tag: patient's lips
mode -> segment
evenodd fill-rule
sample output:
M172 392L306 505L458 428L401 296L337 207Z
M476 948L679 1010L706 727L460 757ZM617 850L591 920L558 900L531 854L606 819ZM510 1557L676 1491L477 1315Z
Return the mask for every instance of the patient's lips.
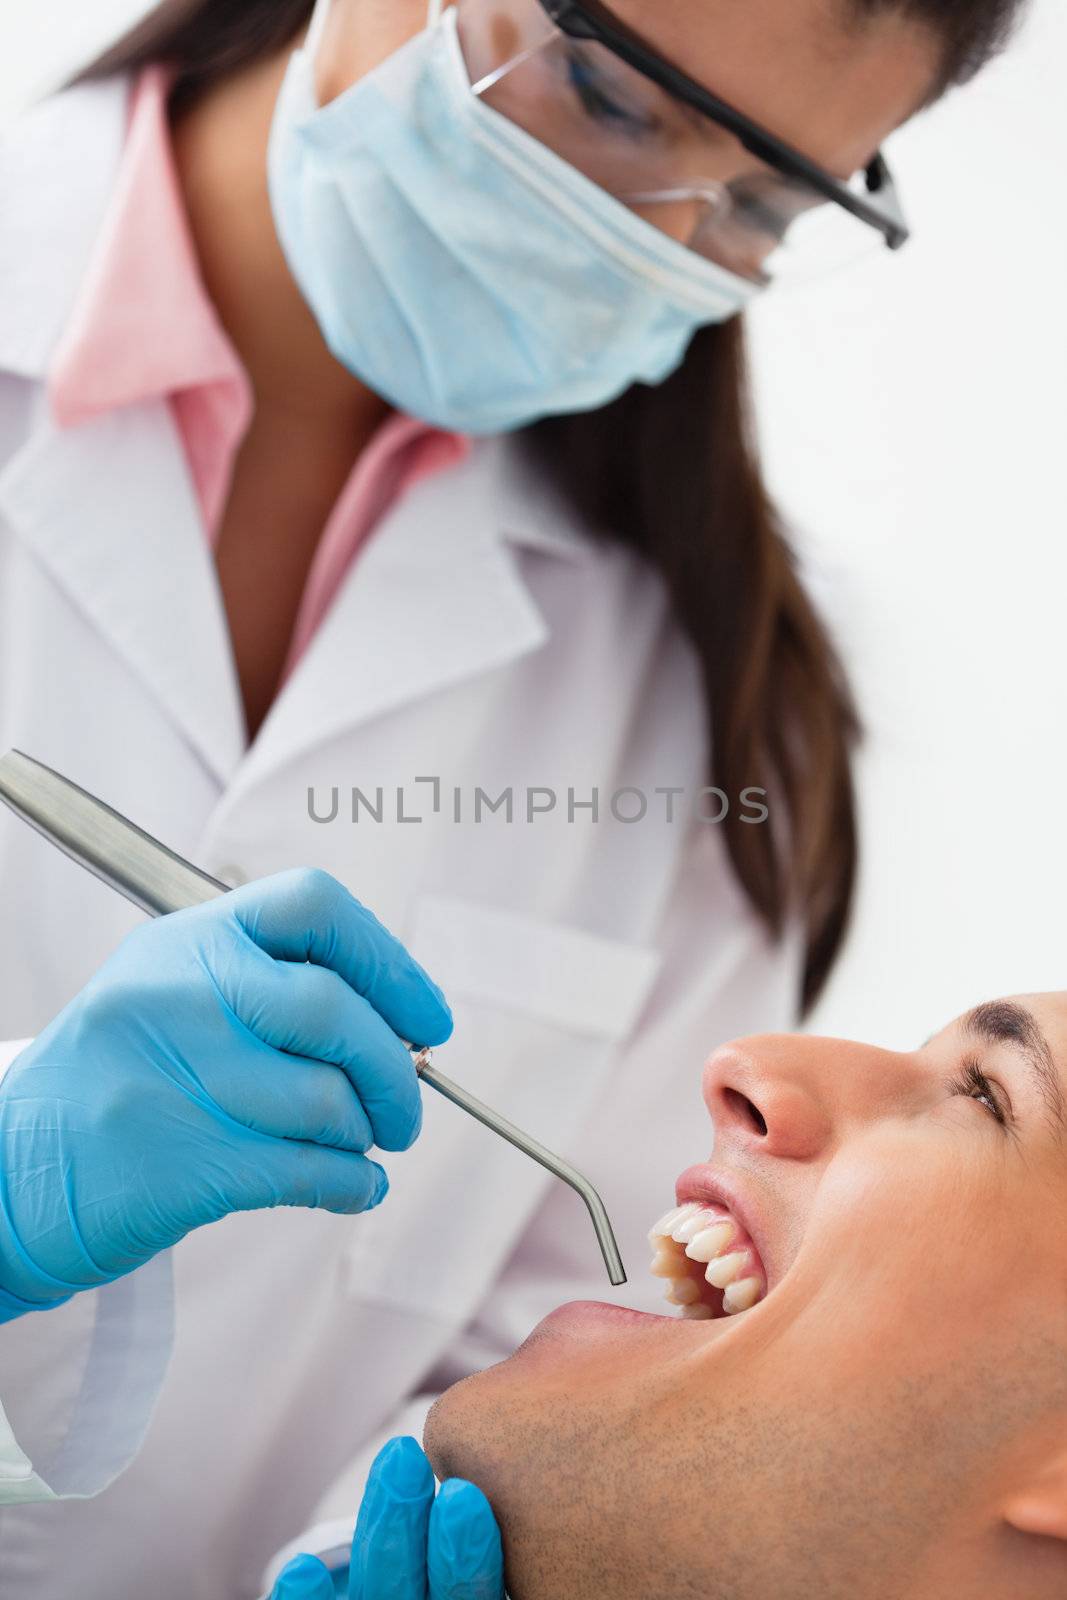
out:
M709 1319L748 1311L766 1294L767 1276L755 1244L726 1207L716 1202L692 1201L670 1211L652 1228L649 1237L655 1251L651 1267L652 1274L669 1280L665 1298L679 1307L682 1318Z

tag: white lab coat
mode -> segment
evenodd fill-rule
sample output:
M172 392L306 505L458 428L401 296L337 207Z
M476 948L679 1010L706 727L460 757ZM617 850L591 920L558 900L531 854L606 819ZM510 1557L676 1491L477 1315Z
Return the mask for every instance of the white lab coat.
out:
M698 788L706 782L707 746L694 657L675 629L660 581L633 555L596 539L529 469L515 440L480 442L466 465L414 488L378 529L251 748L246 749L224 611L180 442L166 404L140 404L64 432L50 422L42 380L90 259L122 143L126 90L110 84L68 92L27 117L0 154L0 748L18 746L71 776L212 873L235 883L300 863L328 868L391 925L443 985L455 1009L455 1039L437 1055L443 1068L585 1169L603 1189L634 1282L622 1299L654 1307L659 1287L644 1278L645 1230L671 1202L675 1174L710 1148L698 1077L706 1050L727 1035L790 1025L800 976L797 933L772 946L737 888L719 830L705 822L613 821L607 801L620 786ZM428 1396L472 1366L502 1357L561 1299L610 1293L581 1203L536 1166L430 1093L422 1139L411 1153L387 1160L394 1189L379 1212L354 1219L296 1210L237 1216L192 1235L175 1250L176 1331L171 1351L169 1259L108 1288L0 1328L0 1499L0 1600L239 1600L257 1593L266 1560L317 1512L356 1507L361 1457L392 1432L419 1429ZM0 1035L6 1060L74 995L141 915L0 808ZM493 796L513 787L516 819L453 820L455 788L468 817L476 785ZM352 785L392 803L392 821L345 820ZM528 824L522 811L527 786L554 786L561 808ZM601 789L602 820L565 814L569 786L583 799ZM308 786L322 807L339 786L342 814L330 825L309 818ZM93 1494L137 1451L133 1464L97 1497L11 1505L19 1499ZM423 822L396 821L395 787Z

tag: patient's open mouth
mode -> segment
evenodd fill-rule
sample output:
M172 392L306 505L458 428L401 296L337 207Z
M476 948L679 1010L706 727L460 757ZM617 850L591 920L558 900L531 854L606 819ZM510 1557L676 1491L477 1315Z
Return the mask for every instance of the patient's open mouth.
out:
M742 1313L758 1303L767 1292L767 1275L755 1245L727 1208L720 1204L693 1201L670 1210L650 1231L649 1238L655 1252L651 1265L653 1275L667 1280L666 1300L679 1307L681 1318L710 1319Z

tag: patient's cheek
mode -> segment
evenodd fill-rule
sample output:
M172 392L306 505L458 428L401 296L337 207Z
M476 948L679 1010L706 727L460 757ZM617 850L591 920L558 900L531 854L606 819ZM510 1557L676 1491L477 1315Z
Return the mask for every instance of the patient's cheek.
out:
M928 1133L905 1129L860 1142L842 1151L823 1176L798 1257L782 1288L782 1315L805 1307L813 1311L823 1357L844 1363L846 1370L922 1370L939 1364L957 1346L962 1331L980 1329L994 1313L998 1284L1009 1282L1018 1259L1011 1240L1014 1208L1006 1203L995 1176L1004 1166L997 1148L981 1140L996 1135L982 1126L949 1128L934 1121Z

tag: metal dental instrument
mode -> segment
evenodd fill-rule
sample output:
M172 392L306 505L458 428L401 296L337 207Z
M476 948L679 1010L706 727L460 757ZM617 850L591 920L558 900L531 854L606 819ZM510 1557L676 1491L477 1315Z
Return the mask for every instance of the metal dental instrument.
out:
M15 749L0 757L0 800L63 852L150 915L159 915L201 904L228 892L231 887L199 870L109 806L52 769ZM611 1282L616 1287L628 1281L608 1215L599 1194L581 1173L433 1067L429 1048L409 1045L419 1077L439 1093L566 1183L581 1197L588 1210Z

